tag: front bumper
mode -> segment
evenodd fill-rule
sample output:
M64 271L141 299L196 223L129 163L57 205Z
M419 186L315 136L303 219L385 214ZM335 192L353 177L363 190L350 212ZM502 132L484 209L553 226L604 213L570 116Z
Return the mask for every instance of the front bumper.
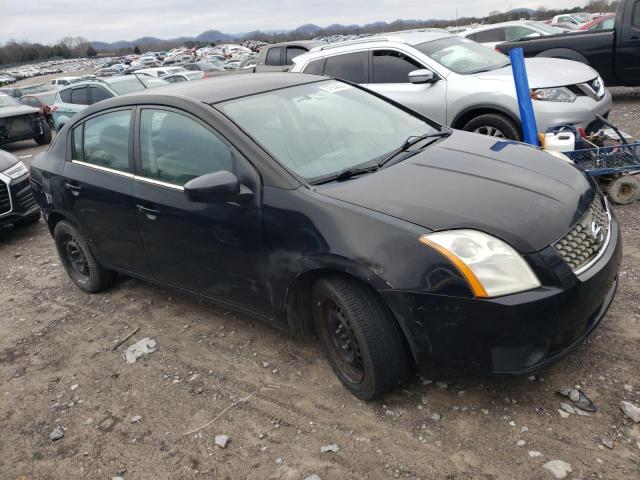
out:
M610 241L604 253L595 264L579 276L575 276L564 262L560 267L565 269L564 279L553 286L544 286L534 290L492 299L480 299L453 297L402 291L385 291L381 293L403 327L419 368L425 372L434 366L439 372L513 374L528 374L539 370L559 360L582 342L600 323L613 299L617 285L617 277L622 255L622 246L619 227L616 218L612 217Z
M0 176L0 226L2 226L22 220L30 217L38 212L39 208L33 196L30 183L29 177L27 174L13 181L9 181L8 177Z
M596 122L596 115L607 117L612 107L612 99L611 94L608 89L605 89L605 94L603 98L597 101L587 96L579 96L573 103L549 102L533 100L533 103L538 131L545 132L548 128L563 125L572 125L589 131Z

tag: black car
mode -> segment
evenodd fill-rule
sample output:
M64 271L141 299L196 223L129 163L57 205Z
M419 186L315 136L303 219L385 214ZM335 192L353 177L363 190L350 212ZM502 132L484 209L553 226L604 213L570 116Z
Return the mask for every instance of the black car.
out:
M29 173L27 168L20 160L10 153L0 149L0 228L10 224L17 226L25 226L36 222L40 219L41 213L40 209L32 195L32 190L30 186Z
M19 141L33 139L40 145L49 144L52 137L51 130L45 118L41 116L40 110L20 103L15 99L7 95L0 93L0 146L6 144Z
M527 145L447 129L403 107L355 85L311 75L272 73L215 78L212 82L186 82L107 100L82 111L63 128L50 149L32 161L32 184L69 277L83 290L94 293L112 284L118 272L180 289L248 313L296 334L316 332L338 377L358 398L375 399L403 379L414 365L426 369L434 363L461 371L521 374L536 371L561 358L597 327L614 297L622 249L618 223L591 179L569 163Z

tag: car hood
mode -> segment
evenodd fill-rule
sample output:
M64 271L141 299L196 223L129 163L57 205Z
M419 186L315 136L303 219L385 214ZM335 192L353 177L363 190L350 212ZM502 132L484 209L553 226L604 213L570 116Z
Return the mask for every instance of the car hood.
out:
M530 253L542 250L565 235L582 215L594 197L595 189L584 174L571 164L533 147L510 141L499 141L475 134L455 131L450 137L426 148L421 152L397 164L357 178L315 187L320 194L399 218L432 230L441 230L465 228L480 230L502 239L522 253Z
M0 149L0 173L3 172L18 162L18 158L10 153Z
M551 58L528 58L525 61L530 88L544 88L570 85L587 82L597 77L598 73L588 65L570 60ZM475 74L476 77L483 80L500 81L507 81L513 83L513 76L512 67L511 66L492 71Z
M11 117L28 114L39 113L39 109L25 105L17 105L13 106L6 106L0 108L0 118L6 118Z

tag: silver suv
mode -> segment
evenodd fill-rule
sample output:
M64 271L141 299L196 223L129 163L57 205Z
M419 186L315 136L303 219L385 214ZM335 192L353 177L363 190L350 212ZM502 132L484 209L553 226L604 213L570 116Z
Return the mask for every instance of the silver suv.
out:
M469 40L444 33L429 31L411 31L374 36L346 42L321 46L295 58L291 71L324 75L360 84L443 124L456 128L497 137L518 140L522 139L518 105L509 57ZM612 104L611 96L597 72L587 65L567 60L547 58L530 58L526 63L538 128L541 132L552 126L571 124L589 131L601 127L595 115L607 116Z

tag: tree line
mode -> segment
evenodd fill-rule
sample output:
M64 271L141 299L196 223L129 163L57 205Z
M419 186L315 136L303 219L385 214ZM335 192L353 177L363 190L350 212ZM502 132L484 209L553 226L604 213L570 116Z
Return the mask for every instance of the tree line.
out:
M582 11L594 13L615 11L619 0L589 0L586 6L567 9L549 9L541 7L534 11L521 10L501 12L496 10L483 17L459 17L455 21L449 20L403 21L397 20L388 24L372 24L364 27L324 30L315 31L311 33L297 30L281 33L266 33L257 31L238 41L249 39L273 43L314 38L320 36L372 34L419 28L443 28L456 25L463 26L477 23L488 24L520 19L545 20L557 15ZM65 37L52 45L46 45L24 41L11 40L0 46L0 65L6 66L30 62L43 61L56 58L77 58L94 57L98 54L85 37ZM163 41L157 45L146 44L129 48L122 48L110 53L120 56L147 51L166 49L182 46L193 47L208 45L205 43L192 41L182 42Z

